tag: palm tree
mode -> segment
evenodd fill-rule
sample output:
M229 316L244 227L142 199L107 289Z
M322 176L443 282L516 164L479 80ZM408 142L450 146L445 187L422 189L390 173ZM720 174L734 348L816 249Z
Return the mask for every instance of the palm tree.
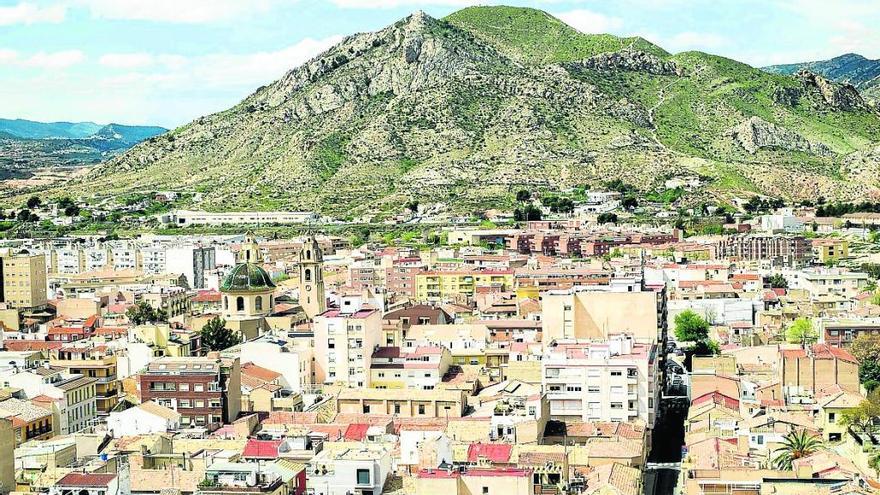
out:
M794 460L809 456L817 451L822 445L822 439L809 433L804 429L792 431L784 437L781 447L778 448L773 452L778 454L773 460L773 465L775 469L782 470L793 470L792 464Z

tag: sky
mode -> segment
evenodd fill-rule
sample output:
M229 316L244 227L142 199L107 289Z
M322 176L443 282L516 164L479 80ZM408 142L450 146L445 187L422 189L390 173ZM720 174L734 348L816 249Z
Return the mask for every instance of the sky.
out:
M341 40L347 34L377 30L419 9L437 18L469 5L502 4L535 7L549 12L583 32L642 36L672 52L699 50L726 56L757 66L824 59L850 52L880 59L880 0L625 0L603 1L577 0L489 1L443 0L0 0L0 117L53 121L85 121L176 126L234 105L249 94Z

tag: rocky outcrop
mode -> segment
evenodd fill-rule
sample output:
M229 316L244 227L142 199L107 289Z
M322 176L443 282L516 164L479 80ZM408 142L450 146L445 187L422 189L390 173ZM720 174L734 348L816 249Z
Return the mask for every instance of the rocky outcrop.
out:
M824 156L829 156L834 153L824 144L811 142L797 133L763 120L759 117L752 117L728 131L727 135L748 152L755 153L760 149L774 149L790 151L802 151Z
M826 105L839 110L849 110L864 109L868 106L855 87L847 83L835 83L821 76L807 70L800 70L796 75L807 91L816 91Z
M616 52L603 53L569 65L572 69L588 69L600 71L614 71L619 70L643 72L655 75L683 75L683 71L673 62L664 60L652 54L640 51L624 50Z

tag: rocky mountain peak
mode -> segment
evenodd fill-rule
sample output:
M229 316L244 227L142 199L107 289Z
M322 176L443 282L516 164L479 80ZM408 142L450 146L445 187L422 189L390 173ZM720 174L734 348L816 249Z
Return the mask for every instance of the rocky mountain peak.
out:
M795 75L802 83L807 90L817 90L819 94L826 104L834 108L842 110L850 110L867 108L867 104L854 86L848 83L835 83L826 78L806 69L801 69Z

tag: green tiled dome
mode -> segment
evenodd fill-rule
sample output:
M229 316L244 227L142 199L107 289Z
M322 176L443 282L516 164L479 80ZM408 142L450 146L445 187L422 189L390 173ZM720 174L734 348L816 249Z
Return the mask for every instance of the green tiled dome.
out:
M262 291L276 287L267 272L258 265L251 263L241 263L234 267L224 280L220 287L221 291Z

